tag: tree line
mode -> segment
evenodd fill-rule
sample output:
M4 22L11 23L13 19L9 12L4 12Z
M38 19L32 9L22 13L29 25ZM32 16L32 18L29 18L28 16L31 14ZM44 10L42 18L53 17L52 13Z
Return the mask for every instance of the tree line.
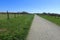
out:
M40 14L41 15L45 15L52 16L58 18L59 17L60 19L60 14L56 13L48 13L42 12L44 13L36 13L39 15Z

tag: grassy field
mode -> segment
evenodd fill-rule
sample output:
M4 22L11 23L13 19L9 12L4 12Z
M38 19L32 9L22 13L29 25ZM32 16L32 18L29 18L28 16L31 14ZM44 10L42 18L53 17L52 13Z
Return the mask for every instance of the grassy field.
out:
M16 18L14 18L14 16L8 20L6 18L6 14L4 14L3 17L0 17L1 18L0 21L0 40L25 40L25 39L27 35L31 24L33 19L34 15L24 14L19 15L18 17L18 14ZM9 15L12 16L12 15L13 14ZM2 15L2 14L1 13L1 15Z
M55 23L60 26L60 17L51 16L45 15L38 15L48 20L53 22L54 23Z
M4 20L7 19L7 14L0 14L0 20ZM21 14L9 14L9 18L14 18L16 16L21 16Z

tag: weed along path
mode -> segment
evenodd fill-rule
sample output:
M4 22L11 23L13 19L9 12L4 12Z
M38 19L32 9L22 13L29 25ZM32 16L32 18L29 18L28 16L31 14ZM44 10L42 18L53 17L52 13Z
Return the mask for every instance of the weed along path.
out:
M27 37L27 40L60 40L60 27L53 23L47 20L36 15L35 14L34 20L33 20L31 28L29 33Z

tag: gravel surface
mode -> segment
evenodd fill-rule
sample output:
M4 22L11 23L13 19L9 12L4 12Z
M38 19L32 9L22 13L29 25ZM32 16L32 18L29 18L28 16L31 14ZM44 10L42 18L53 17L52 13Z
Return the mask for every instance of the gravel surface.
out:
M27 37L27 40L60 40L60 27L53 23L45 19L40 17L40 16L35 15L34 19L32 23L30 31Z

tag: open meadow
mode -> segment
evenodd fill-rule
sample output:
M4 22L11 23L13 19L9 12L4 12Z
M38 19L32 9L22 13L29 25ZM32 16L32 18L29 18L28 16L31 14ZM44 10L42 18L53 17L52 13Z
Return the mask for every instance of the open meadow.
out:
M7 19L7 14L0 14L0 40L25 40L25 38L26 38L31 24L34 16L33 14L15 14L17 15L13 14L9 14L9 19Z

